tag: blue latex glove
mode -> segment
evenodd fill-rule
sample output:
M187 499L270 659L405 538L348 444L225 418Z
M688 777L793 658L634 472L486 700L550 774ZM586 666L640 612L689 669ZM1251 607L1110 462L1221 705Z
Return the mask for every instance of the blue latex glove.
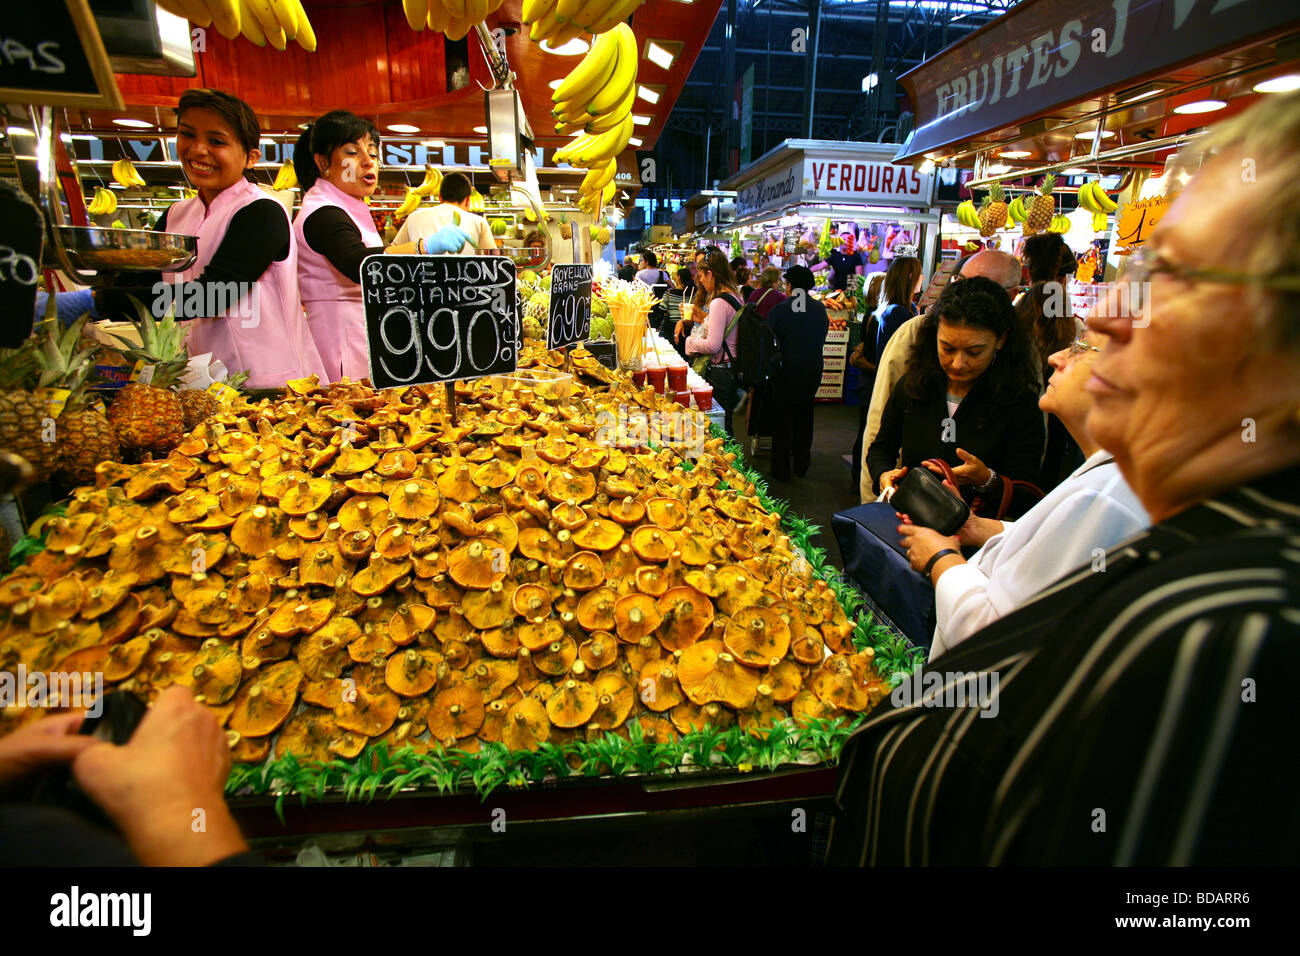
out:
M104 318L96 311L93 296L93 290L88 289L72 292L61 292L56 294L56 311L61 324L68 327L89 310L92 319L96 320ZM35 320L40 321L44 316L48 300L48 293L38 289L36 297Z
M472 236L458 225L447 225L432 235L424 239L424 250L428 253L458 253L468 243L472 243Z

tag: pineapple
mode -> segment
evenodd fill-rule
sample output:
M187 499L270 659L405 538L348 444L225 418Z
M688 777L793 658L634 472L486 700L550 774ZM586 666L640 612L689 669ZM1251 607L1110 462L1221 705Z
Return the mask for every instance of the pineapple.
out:
M186 389L177 392L177 396L181 403L185 430L190 431L217 412L221 406L214 394L202 389Z
M606 225L603 221L591 229L591 238L593 242L602 246L608 245L611 238L611 234L607 224Z
M136 347L123 339L125 357L154 365L151 384L130 383L120 390L108 410L108 419L112 424L124 449L139 452L167 453L180 442L185 432L184 406L170 387L176 383L187 362L183 332L171 314L157 322L143 307L137 306L139 319L135 323L141 337L142 346Z
M1033 198L1023 229L1024 234L1031 235L1044 231L1051 223L1055 210L1055 203L1052 192L1056 176L1050 174L1045 176L1040 186L1038 195Z
M61 330L56 319L47 319L40 325L41 349L39 383L41 387L67 389L69 394L55 428L55 469L64 477L76 483L89 483L95 480L95 466L102 461L121 461L121 451L115 434L105 415L88 403L88 381L99 345L78 349L82 331L89 318L87 313L66 330Z
M984 204L979 212L980 232L981 237L990 237L1007 222L1007 207L1002 186L996 182L991 187Z
M561 215L560 220L560 233L563 240L570 240L572 236L572 226L567 220L567 216Z
M30 390L37 377L37 354L39 347L33 337L15 349L0 349L0 451L7 451L22 457L32 467L34 481L44 481L53 471L57 460L54 442L46 442L45 422L49 415L46 403Z

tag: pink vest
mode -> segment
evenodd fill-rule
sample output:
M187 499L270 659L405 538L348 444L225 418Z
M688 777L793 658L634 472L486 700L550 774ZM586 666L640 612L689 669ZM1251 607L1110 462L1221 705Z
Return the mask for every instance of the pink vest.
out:
M327 258L313 250L303 236L303 225L310 214L323 206L340 207L360 230L362 242L368 247L380 247L385 244L376 230L368 208L363 201L347 194L326 179L320 177L304 196L293 225L298 249L298 283L310 330L324 363L329 381L337 381L344 377L356 380L369 376L366 325L360 285L340 273Z
M245 369L251 373L246 385L255 388L279 388L288 380L316 373L324 378L324 368L299 303L297 281L297 246L291 237L289 254L284 261L274 262L256 282L254 294L241 303L232 295L231 308L215 317L188 320L187 349L192 356L210 352L233 374ZM198 236L198 254L194 265L179 273L167 273L168 281L197 279L219 247L235 213L254 201L273 198L243 178L216 196L207 208L198 196L172 205L167 215L168 231Z

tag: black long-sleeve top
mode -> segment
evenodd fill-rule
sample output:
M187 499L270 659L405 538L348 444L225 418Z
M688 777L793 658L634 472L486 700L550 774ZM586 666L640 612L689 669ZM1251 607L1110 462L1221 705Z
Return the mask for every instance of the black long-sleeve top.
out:
M344 210L336 206L324 206L312 211L303 222L303 237L312 250L324 257L345 277L359 284L361 263L367 256L382 253L385 247L367 247L363 240L361 231Z
M1029 602L940 657L893 699L887 698L849 740L842 751L828 861L834 864L1168 866L1291 865L1300 859L1300 764L1294 758L1294 702L1287 689L1300 664L1300 561L1300 468L1293 467L1194 505L1106 553L1103 574L1096 563L1062 579ZM966 707L952 688L964 679Z
M914 467L931 458L940 458L954 467L964 464L955 452L959 447L1007 479L1034 482L1039 478L1045 440L1045 428L1036 393L1026 390L1014 400L995 405L985 376L977 379L953 416L953 429L944 429L944 421L949 417L944 384L919 401L906 394L904 380L900 380L891 394L883 412L879 431L867 454L867 465L879 491L879 475L896 468L901 455L902 466Z
M232 216L220 245L199 276L180 287L180 302L194 301L198 294L194 287L203 286L201 302L225 301L224 292L230 282L251 285L259 280L273 263L286 260L291 248L291 228L282 206L275 199L267 198L249 203ZM154 286L160 282L172 285L159 271L130 274L128 282L99 290L96 294L96 309L106 317L136 318L136 312L128 297L133 296L148 308L155 298ZM160 217L154 228L166 232L167 209ZM196 318L177 307L177 319ZM218 283L221 288L220 297L209 289ZM173 302L177 298L175 287L172 287Z

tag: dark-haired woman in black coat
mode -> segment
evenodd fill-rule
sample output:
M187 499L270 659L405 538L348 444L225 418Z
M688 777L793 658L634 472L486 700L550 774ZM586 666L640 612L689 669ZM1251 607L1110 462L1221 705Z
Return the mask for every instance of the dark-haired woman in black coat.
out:
M1029 346L1006 291L987 278L975 277L949 285L923 323L908 368L886 404L877 438L868 449L867 462L878 491L896 484L908 471L930 458L947 461L964 496L1000 499L1004 480L1037 480L1044 448L1045 433Z

